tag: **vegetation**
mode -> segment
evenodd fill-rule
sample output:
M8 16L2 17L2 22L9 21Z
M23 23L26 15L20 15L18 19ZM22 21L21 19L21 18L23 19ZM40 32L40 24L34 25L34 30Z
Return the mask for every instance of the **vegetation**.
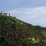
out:
M34 26L25 22L24 22L20 20L15 17L9 16L4 16L0 15L0 46L46 46L46 28L39 26Z

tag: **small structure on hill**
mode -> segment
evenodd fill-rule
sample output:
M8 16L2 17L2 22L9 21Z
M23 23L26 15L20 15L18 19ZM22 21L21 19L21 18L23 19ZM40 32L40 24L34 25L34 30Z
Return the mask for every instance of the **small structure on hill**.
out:
M1 15L5 15L10 16L10 14L8 13L4 13L2 10L0 14Z

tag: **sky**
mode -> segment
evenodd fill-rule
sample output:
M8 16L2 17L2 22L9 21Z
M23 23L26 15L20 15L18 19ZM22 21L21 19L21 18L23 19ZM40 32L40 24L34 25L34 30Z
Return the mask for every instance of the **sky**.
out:
M35 25L39 25L45 27L46 27L46 0L0 0L0 11L6 12L11 14L11 16L14 16L19 19L30 24Z

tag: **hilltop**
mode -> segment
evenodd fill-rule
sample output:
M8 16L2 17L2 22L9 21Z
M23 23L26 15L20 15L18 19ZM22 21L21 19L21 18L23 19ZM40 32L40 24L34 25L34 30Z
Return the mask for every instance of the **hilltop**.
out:
M17 17L8 16L4 16L0 15L0 46L21 46L19 45L24 46L35 46L33 45L38 46L45 46L46 44L46 28L39 26L35 26L31 24L29 24L25 22L23 22L23 21L16 18Z

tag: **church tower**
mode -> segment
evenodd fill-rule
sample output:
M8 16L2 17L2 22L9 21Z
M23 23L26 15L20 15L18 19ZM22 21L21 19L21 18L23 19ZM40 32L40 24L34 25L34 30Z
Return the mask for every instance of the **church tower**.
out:
M1 13L2 16L4 14L2 10Z

